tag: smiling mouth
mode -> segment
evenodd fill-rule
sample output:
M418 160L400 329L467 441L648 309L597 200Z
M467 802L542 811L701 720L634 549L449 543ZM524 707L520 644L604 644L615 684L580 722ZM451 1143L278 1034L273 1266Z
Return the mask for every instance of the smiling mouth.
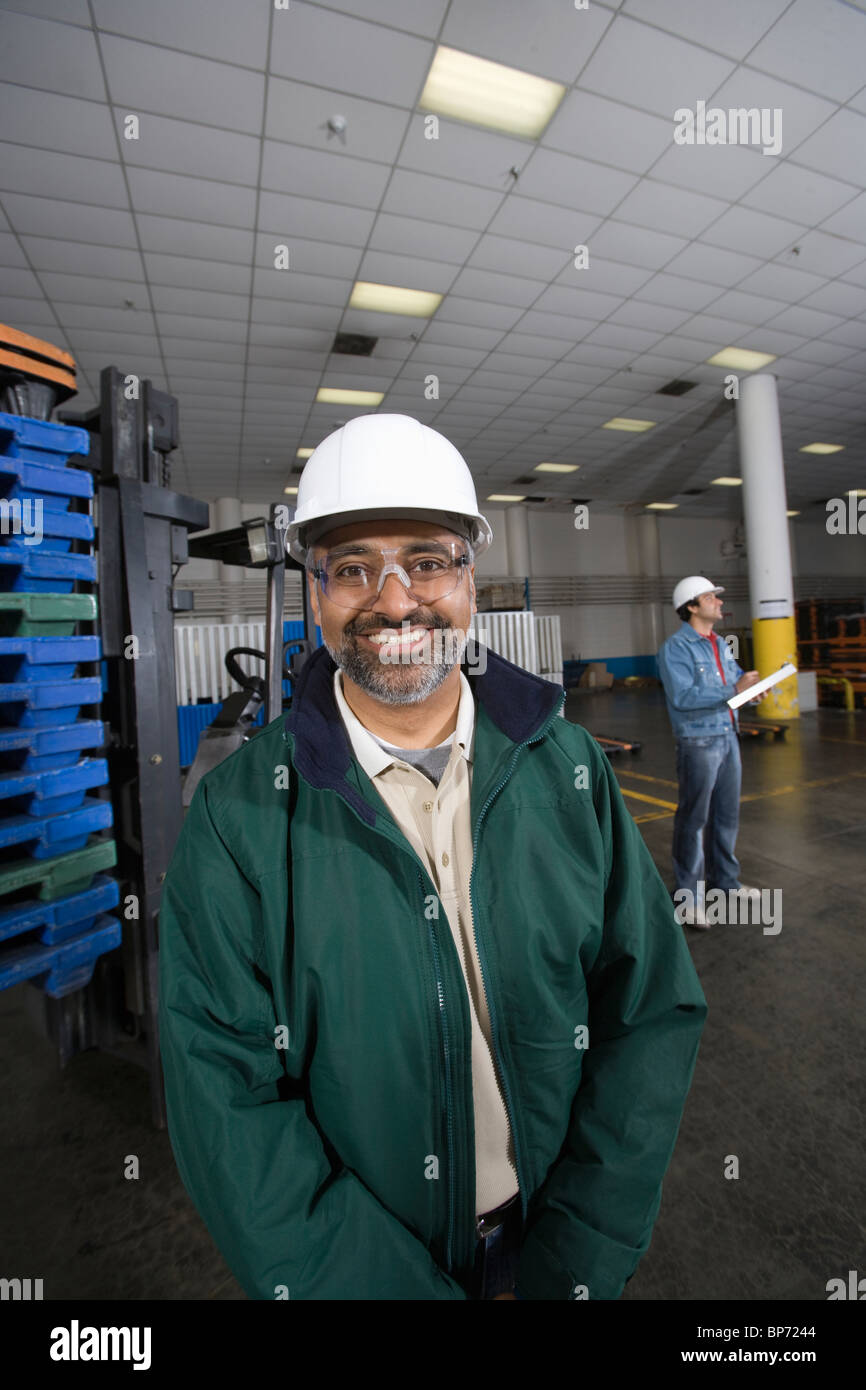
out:
M432 629L425 627L414 627L406 630L382 629L370 633L360 634L363 640L380 649L395 647L401 650L409 650L425 641L428 634Z

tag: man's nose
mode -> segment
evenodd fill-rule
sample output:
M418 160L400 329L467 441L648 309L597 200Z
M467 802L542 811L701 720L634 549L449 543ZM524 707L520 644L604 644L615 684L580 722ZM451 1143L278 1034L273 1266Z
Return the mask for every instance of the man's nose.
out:
M380 591L377 597L370 606L391 613L404 614L415 610L418 606L418 600L412 597L408 589L398 574L393 571L386 575Z

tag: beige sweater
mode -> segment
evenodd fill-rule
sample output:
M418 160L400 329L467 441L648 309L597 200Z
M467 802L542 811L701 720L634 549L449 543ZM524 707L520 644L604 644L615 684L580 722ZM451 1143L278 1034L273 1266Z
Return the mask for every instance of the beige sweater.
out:
M437 788L425 774L384 749L350 710L342 691L342 672L335 672L334 693L356 759L374 785L395 822L427 868L446 913L466 983L472 1029L471 1059L475 1118L476 1214L487 1213L511 1198L518 1190L512 1136L493 1057L490 1023L471 918L469 883L472 861L470 801L475 714L474 701L468 681L462 671L458 718L449 761Z

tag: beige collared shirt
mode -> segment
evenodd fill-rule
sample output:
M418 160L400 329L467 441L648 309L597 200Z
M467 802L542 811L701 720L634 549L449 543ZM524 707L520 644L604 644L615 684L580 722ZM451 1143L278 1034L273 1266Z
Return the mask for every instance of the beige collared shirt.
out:
M472 924L469 890L472 855L470 796L476 709L469 682L461 671L458 716L450 758L437 788L425 774L382 747L351 711L342 692L342 672L337 670L334 679L335 696L355 757L374 785L399 828L427 868L446 913L466 983L472 1029L471 1064L474 1102L476 1169L476 1214L487 1213L511 1198L518 1190L512 1135L493 1057L490 1021Z

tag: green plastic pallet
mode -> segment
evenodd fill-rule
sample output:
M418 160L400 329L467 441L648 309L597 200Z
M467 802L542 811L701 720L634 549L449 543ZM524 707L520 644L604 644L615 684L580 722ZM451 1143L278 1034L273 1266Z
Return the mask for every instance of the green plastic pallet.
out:
M0 636L72 636L77 623L96 619L98 609L95 595L80 593L56 593L4 592L0 594Z
M113 840L96 841L82 849L47 860L24 858L11 862L0 868L0 897L39 883L37 898L41 901L48 901L89 888L94 875L115 865L117 861L116 845Z

